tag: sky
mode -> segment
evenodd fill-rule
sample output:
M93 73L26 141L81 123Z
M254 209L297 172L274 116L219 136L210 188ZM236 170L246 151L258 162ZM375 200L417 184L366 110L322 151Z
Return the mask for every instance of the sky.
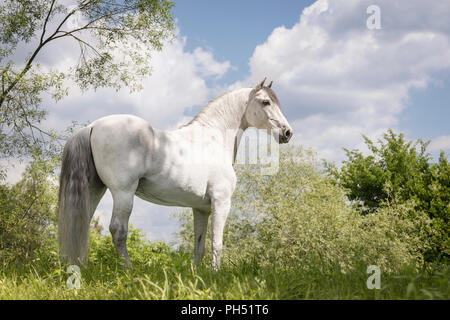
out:
M432 140L428 150L436 157L441 150L450 153L450 22L450 1L429 2L420 0L375 0L261 1L231 1L197 0L176 2L173 12L176 20L176 39L151 56L152 76L144 80L142 92L130 94L126 89L116 92L111 89L83 92L74 87L67 98L57 103L50 100L43 101L49 115L43 126L60 129L66 127L73 120L87 122L113 113L131 113L143 118L156 128L171 130L188 121L211 99L230 89L253 86L267 76L279 98L284 113L294 130L292 143L313 148L322 158L339 163L344 157L343 148L365 150L362 134L376 140L389 128L405 134L408 139ZM178 228L177 221L170 216L174 209L145 202L136 198L130 222L145 232L150 240L173 240L173 234ZM64 41L42 52L38 59L43 66L63 68L74 63L78 57L75 43ZM112 198L108 193L100 204L96 214L107 230L112 208ZM379 7L380 28L369 28L367 20L373 15L366 10L373 3ZM11 182L20 176L20 165L10 175ZM24 47L17 57L25 56L28 51Z

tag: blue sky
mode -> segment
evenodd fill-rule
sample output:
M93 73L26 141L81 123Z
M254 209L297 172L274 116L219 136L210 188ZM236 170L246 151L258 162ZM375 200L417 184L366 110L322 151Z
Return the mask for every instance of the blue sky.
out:
M442 150L450 153L450 23L450 2L444 1L430 3L422 0L356 0L212 1L178 1L174 9L178 38L151 56L153 75L144 81L142 92L130 94L126 89L116 92L111 89L83 92L72 86L69 96L57 104L49 100L44 101L49 115L44 125L50 128L63 129L73 120L87 122L114 113L131 113L142 117L155 127L163 129L173 129L189 120L211 99L228 90L245 86L253 86L266 76L274 82L273 88L279 97L282 109L294 130L293 143L313 148L321 157L338 162L344 158L343 148L365 150L362 134L376 140L389 128L405 133L407 138L432 140L429 150L435 156ZM147 232L150 239L172 239L172 233L178 229L176 221L168 217L173 209L136 200L130 222ZM73 65L78 59L77 45L67 40L45 51L38 59L42 66L64 68ZM381 29L367 29L367 7L375 2L379 6ZM112 207L111 196L107 195L102 201L96 214L107 229ZM23 56L27 53L25 49L16 56Z
M293 0L277 1L263 1L259 2L251 1L216 1L201 0L197 1L177 1L173 11L182 35L188 37L187 49L191 50L200 45L211 49L218 60L229 60L236 69L231 70L223 77L222 81L232 82L240 80L249 72L248 65L249 60L256 46L264 42L275 27L284 26L291 27L297 22L304 7L313 3L314 1Z
M433 83L424 89L413 89L410 93L410 102L408 107L402 114L401 123L401 129L406 132L410 133L415 138L432 139L439 136L449 135L450 131L450 77L448 73L443 75L439 78L443 81L440 83Z

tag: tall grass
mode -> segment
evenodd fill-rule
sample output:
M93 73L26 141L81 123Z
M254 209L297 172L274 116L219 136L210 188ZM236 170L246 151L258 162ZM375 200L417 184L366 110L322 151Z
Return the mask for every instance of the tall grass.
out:
M52 211L56 205L55 189L43 187L41 196L27 204L27 193L20 189L1 189L3 207L7 209L2 216L7 217L0 226L0 299L450 299L450 273L448 261L435 266L426 261L423 254L433 245L430 240L433 236L430 218L423 212L417 211L411 201L387 203L374 213L363 215L349 204L344 190L323 173L312 151L300 148L281 152L280 169L275 176L261 176L259 169L245 166L237 169L239 181L232 201L233 205L225 230L222 268L216 273L210 267L211 251L207 250L204 265L198 267L192 266L193 239L192 212L182 211L178 216L181 227L178 237L179 250L162 242L148 243L137 229L130 228L127 244L134 269L123 270L109 235L102 235L100 228L94 223L91 233L89 264L81 269L81 284L79 289L70 289L67 285L68 277L73 277L59 261ZM381 271L381 289L367 289L368 265L377 265ZM36 217L48 217L16 224L14 219L20 219L24 203ZM42 180L38 174L30 185L39 186ZM27 230L27 225L41 226ZM211 244L208 236L208 250Z
M70 275L66 271L66 266L60 264L55 251L43 254L26 264L14 264L3 265L0 272L0 299L251 299L450 299L450 269L446 266L428 266L419 271L414 267L407 267L395 274L381 273L381 289L368 290L366 283L368 276L365 265L358 266L350 273L342 273L339 266L324 273L320 265L304 266L300 265L283 268L267 265L259 265L256 261L236 260L226 260L219 271L215 272L206 264L199 267L193 266L190 255L185 252L171 248L162 242L156 243L145 242L138 231L133 229L129 240L130 256L134 266L132 270L123 270L121 262L116 257L110 237L93 232L89 264L81 269L81 285L79 289L69 289L66 283Z

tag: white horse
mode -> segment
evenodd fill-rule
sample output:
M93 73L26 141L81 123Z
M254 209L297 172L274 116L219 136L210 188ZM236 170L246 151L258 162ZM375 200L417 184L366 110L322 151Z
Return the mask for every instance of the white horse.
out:
M131 266L126 245L129 218L132 210L134 195L153 203L170 206L192 207L194 216L194 262L199 265L204 254L208 218L212 216L212 268L219 269L224 225L231 206L231 198L237 181L233 165L242 132L249 127L270 130L280 143L288 143L293 131L280 109L279 102L271 87L272 83L264 87L265 79L253 88L244 88L227 92L209 103L187 124L173 131L163 131L152 128L145 120L131 115L113 115L101 118L76 133L68 139L64 149L60 179L58 230L61 258L72 263L86 263L90 221L100 200L108 187L113 197L113 211L109 228L119 256L125 259L127 266ZM202 162L194 161L199 153L204 155Z

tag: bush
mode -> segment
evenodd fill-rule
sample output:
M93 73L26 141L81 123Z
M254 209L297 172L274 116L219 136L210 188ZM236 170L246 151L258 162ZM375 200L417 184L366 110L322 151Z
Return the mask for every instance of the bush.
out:
M339 170L332 166L328 166L328 171L338 184L346 189L346 193L355 206L364 214L376 211L394 200L399 203L414 203L414 210L425 212L431 219L433 234L431 238L433 243L425 254L428 261L447 261L450 256L450 229L449 225L450 209L450 165L445 153L441 152L440 157L437 163L433 163L431 155L425 152L429 143L421 140L414 142L405 140L403 134L395 134L391 129L378 141L378 145L366 137L363 138L371 154L366 156L358 150L346 150L347 158Z
M37 156L30 164L25 171L21 180L16 184L12 186L6 185L0 185L0 264L4 265L14 261L26 262L32 260L42 251L50 251L52 239L55 239L55 228L57 201L57 190L58 186L56 180L52 174L56 165L56 161L50 160L45 161Z
M391 202L371 215L362 215L348 203L345 189L335 184L331 178L326 176L312 151L301 148L287 148L281 153L279 170L276 175L262 176L256 167L237 167L238 183L232 202L232 209L226 226L224 238L224 260L234 263L243 260L256 262L260 266L269 265L285 269L301 267L304 271L313 269L322 273L328 272L337 268L345 273L362 266L377 265L385 272L394 272L411 263L415 269L423 265L423 251L429 248L428 242L430 219L422 212L415 210L412 202L403 203ZM183 228L179 234L182 245L191 251L192 235L191 212L183 211L177 215L182 223Z
M146 240L141 230L135 228L130 223L128 234L127 243L127 247L131 262L135 265L142 267L150 264L169 265L171 261L172 248L167 245L163 242L150 242ZM94 219L93 224L94 228L91 228L90 239L90 245L88 265L101 265L110 270L114 271L118 269L123 269L124 261L121 261L113 244L112 238L109 232L105 235L102 234L102 229Z

